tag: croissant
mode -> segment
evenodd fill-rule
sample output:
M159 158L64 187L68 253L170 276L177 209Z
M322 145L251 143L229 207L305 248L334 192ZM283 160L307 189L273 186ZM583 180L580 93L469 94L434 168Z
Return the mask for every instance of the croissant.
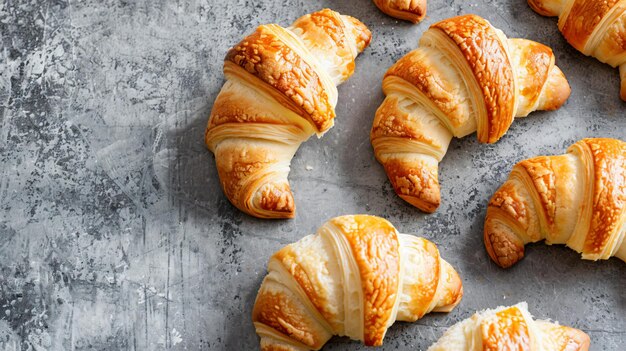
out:
M478 140L483 143L494 143L506 132L515 117L523 117L536 110L551 110L559 108L569 96L570 88L562 72L554 63L555 59L551 49L541 44L523 39L510 39L484 19L475 15L466 15L448 19L434 24L425 32L420 41L420 47L404 56L386 72L382 86L386 97L376 114L370 136L376 157L383 166L395 191L401 198L425 212L434 212L440 203L440 188L438 178L438 164L444 156L452 137L461 137L477 131Z
M579 51L584 54L595 58L614 67L619 67L621 83L621 98L626 102L626 2L615 0L528 0L530 7L535 11L544 16L559 16L558 25L559 29L569 43Z
M475 314L471 317L450 327L438 341L427 350L430 351L448 351L452 350L459 351L467 350L486 351L505 351L512 350L535 351L585 351L589 349L590 339L588 335L580 330L541 320L534 320L528 311L526 302L509 307L501 307L491 310L486 310Z
M206 145L214 153L219 177L223 190L232 204L244 212L260 218L292 218L295 213L295 204L287 177L290 169L290 161L301 143L314 134L320 136L332 127L338 95L336 85L346 80L354 72L355 58L370 42L371 34L364 24L354 18L326 9L298 18L288 29L275 24L263 25L228 51L224 64L224 73L227 80L216 99L210 116L205 134Z
M375 5L382 11L388 15L397 18L415 23L422 21L426 14L427 8L427 4L426 0L374 0Z
M484 243L490 256L498 265L507 268L524 257L524 244L544 240L549 244L564 244L582 254L582 258L590 260L606 259L615 256L626 262L626 147L626 143L619 139L584 139L570 146L564 155L536 157L522 161L515 165L508 179L497 191L488 204L484 230Z
M399 234L391 223L379 217L364 215L351 215L333 218L320 227L316 234L307 236L275 253L269 261L268 274L263 280L254 305L253 319L256 330L261 339L261 351L275 350L288 351L318 350L334 335L347 336L353 339L363 341L367 345L381 345L387 329L396 321L415 321L430 312L449 312L460 302L463 292L460 278L452 266L440 257L436 246L427 240L409 235Z

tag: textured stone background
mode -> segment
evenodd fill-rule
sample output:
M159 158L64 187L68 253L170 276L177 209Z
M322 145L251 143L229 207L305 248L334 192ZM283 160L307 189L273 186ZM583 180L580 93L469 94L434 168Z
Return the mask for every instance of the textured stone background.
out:
M516 161L535 155L559 153L581 137L626 137L626 105L618 99L618 71L584 56L569 47L558 33L555 20L538 16L522 1L430 1L429 17L418 26L401 23L380 13L369 0L331 1L151 0L122 1L4 0L0 7L0 350L154 350L165 349L256 350L258 341L250 320L251 308L271 252L312 232L327 219L341 214L366 213L388 217L402 232L419 234L434 241L463 277L466 298L451 314L432 314L413 324L398 323L389 329L383 350L422 350L436 340L448 326L482 308L528 300L534 315L583 329L592 336L594 350L626 350L626 265L615 259L597 263L581 261L576 253L563 247L530 246L526 260L507 272L490 263L482 244L482 225L486 203ZM386 68L415 46L422 32L434 21L470 11L482 15L509 35L538 40L551 46L574 91L568 103L558 112L537 113L515 122L506 136L495 145L479 145L473 135L453 142L440 168L443 203L436 215L424 215L395 196L380 165L375 161L368 137L373 113L383 98L379 83ZM298 208L297 219L282 221L261 221L242 214L230 205L220 190L213 158L203 145L203 131L210 109L223 81L221 60L227 49L260 23L276 22L286 25L304 13L327 7L361 18L373 30L374 41L357 62L356 74L340 88L336 126L320 140L313 138L302 146L292 162L291 180ZM363 345L335 337L324 350L363 350Z

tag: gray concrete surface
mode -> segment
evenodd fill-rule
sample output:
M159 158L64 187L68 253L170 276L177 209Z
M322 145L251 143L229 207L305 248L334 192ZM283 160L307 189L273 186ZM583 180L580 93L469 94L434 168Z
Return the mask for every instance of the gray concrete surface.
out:
M387 217L403 232L419 234L437 243L443 255L462 275L466 298L451 314L432 314L413 324L399 323L390 328L381 350L424 350L453 323L471 315L475 310L527 300L534 315L581 328L592 336L592 350L626 350L626 267L622 261L587 262L565 247L530 246L526 260L507 272L492 264L484 251L481 232L486 203L516 161L535 155L561 153L570 144L583 137L626 137L626 104L618 99L618 71L576 52L559 36L555 20L538 16L522 1L430 1L429 17L416 27L385 16L368 0L334 1L200 1L6 0L0 3L0 330L0 350L254 350L259 345L250 318L252 305L271 252L312 232L327 219L341 214L366 213ZM424 215L395 196L380 165L376 162L367 136L375 110L383 98L379 83L386 68L415 46L421 34L432 22L462 13L478 13L509 35L538 40L551 46L574 91L569 102L558 112L537 113L515 122L506 136L495 145L479 145L474 136L454 141L440 169L443 203L436 215ZM294 220L262 221L244 215L231 206L221 192L212 155L203 146L203 132L210 108L223 82L221 59L228 48L259 24L273 22L286 25L304 13L327 7L361 18L373 30L374 42L358 60L355 75L339 89L336 126L320 140L310 139L295 156L290 177L299 212ZM359 343L335 337L324 350L365 350Z

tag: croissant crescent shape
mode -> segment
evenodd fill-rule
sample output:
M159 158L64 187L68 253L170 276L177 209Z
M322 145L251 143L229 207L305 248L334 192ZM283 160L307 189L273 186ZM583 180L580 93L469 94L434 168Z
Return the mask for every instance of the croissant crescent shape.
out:
M507 268L524 257L524 244L545 240L549 244L564 244L582 254L582 258L590 260L607 259L614 256L626 262L626 142L614 139L584 139L568 147L568 154L553 156L542 156L522 161L515 165L508 179L493 196L488 205L484 230L484 239L487 251L492 259L499 265Z
M422 21L426 14L427 8L427 0L374 0L375 5L386 14L396 18L409 21L415 23Z
M477 313L471 317L450 327L438 341L427 350L430 351L506 351L513 350L536 351L588 351L590 344L590 339L588 335L580 330L541 320L534 320L528 311L526 302L509 307L501 307L491 310L487 310Z
M347 336L353 339L363 341L367 345L381 345L387 329L396 321L415 321L430 312L449 312L460 302L463 292L460 278L451 265L441 258L435 245L427 240L409 235L399 234L391 223L382 218L364 215L352 215L333 218L319 228L316 234L307 236L275 253L269 261L268 272L260 287L253 311L253 319L257 333L261 338L262 351L318 350L334 335Z
M548 16L559 16L558 28L570 44L583 54L594 57L603 62L615 67L619 67L621 83L621 98L626 102L626 1L622 0L528 0L530 7L541 15Z
M335 114L334 108L337 102L337 85L346 80L354 71L355 58L370 42L371 34L365 26L354 18L326 9L298 18L288 29L274 24L260 26L227 53L224 65L224 73L227 80L215 101L205 134L205 141L209 149L214 153L218 172L223 190L233 205L250 215L262 218L292 218L295 213L294 199L287 179L291 159L301 143L314 134L320 136L332 127Z
M383 89L386 97L376 114L370 136L377 160L383 165L396 193L407 202L426 212L434 212L440 203L440 188L438 178L438 164L444 156L452 137L462 137L476 131L480 143L494 143L506 132L515 117L523 117L536 110L551 110L559 108L569 96L570 88L563 74L557 66L551 49L541 44L523 39L510 39L484 19L475 15L466 15L448 19L434 24L423 35L418 48L404 56L387 71L383 81Z

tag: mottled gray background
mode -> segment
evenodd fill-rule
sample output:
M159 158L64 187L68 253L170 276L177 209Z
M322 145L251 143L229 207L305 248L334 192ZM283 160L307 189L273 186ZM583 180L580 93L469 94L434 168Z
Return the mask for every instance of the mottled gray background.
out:
M250 318L251 308L271 252L312 232L328 218L342 214L365 213L388 217L402 232L419 234L437 243L444 257L457 268L463 279L466 298L451 314L432 314L413 324L399 323L390 328L381 350L425 350L449 326L479 309L526 300L534 315L581 328L592 336L594 350L626 350L626 265L616 259L596 263L579 260L577 253L563 247L530 246L527 258L512 270L502 271L489 260L481 243L485 204L516 161L535 155L559 153L582 137L626 137L626 104L618 99L618 71L578 53L560 37L554 19L542 18L530 10L524 1L430 1L429 16L416 27L382 15L369 0L333 1L200 1L3 0L0 4L0 346L3 350L208 350L256 350L258 343ZM415 46L422 32L434 21L470 11L482 15L509 35L538 40L551 46L574 91L567 104L557 112L535 114L515 122L506 136L495 145L478 145L475 136L453 141L440 169L443 204L435 215L424 215L395 196L381 166L375 161L368 137L374 111L383 99L379 83L386 68ZM293 160L290 178L299 210L294 220L262 221L240 213L222 196L212 155L203 146L203 132L211 106L223 83L222 58L227 49L260 23L276 22L287 25L299 16L326 6L362 19L374 33L373 43L357 61L356 74L339 89L336 126L320 140L313 138L302 146ZM334 338L324 350L362 350L366 348L344 338Z

